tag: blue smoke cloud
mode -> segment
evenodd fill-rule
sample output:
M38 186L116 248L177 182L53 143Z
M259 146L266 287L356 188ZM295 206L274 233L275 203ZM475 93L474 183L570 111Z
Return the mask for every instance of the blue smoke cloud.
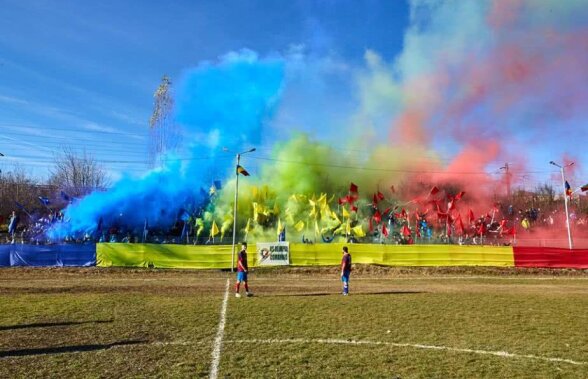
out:
M204 173L219 169L218 155L221 147L238 148L246 144L258 144L264 135L264 127L271 118L279 101L284 80L285 62L279 57L261 59L252 51L245 50L225 55L217 62L203 62L183 75L177 90L175 118L183 129L182 154L190 158L179 159L173 156L167 156L163 167L151 171L140 178L125 176L106 192L95 192L68 207L65 211L66 223L60 224L48 231L48 236L55 239L70 235L95 231L101 218L104 226L124 226L131 229L142 228L147 218L150 226L168 227L179 218L185 218L185 209L196 209L208 202L208 192L203 190L211 185L204 178ZM230 162L226 162L223 173L233 173Z

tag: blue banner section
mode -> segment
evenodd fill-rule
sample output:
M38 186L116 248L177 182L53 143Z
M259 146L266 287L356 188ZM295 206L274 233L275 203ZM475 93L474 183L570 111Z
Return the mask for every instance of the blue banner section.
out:
M5 267L10 266L10 257L11 245L0 245L0 267Z
M56 267L71 266L75 267L86 266L96 266L96 244L62 245L29 245L15 244L13 245L0 245L0 266Z

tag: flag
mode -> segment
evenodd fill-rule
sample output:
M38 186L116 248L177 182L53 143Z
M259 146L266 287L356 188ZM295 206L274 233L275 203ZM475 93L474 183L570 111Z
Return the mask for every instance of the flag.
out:
M405 236L409 237L411 234L411 232L408 226L406 225L404 225L402 229L402 234Z
M588 191L588 184L586 184L581 187L580 188L582 192L584 192Z
M306 224L302 221L298 221L294 226L295 229L299 232L300 232L304 229L305 225Z
M349 192L354 193L358 193L358 186L356 184L352 183L350 185Z
M45 197L39 196L38 198L41 203L45 206L48 206L50 204L50 200L49 199Z
M468 216L468 223L471 224L473 223L475 219L474 214L472 210L473 209L469 209Z
M431 190L429 194L431 196L435 195L436 194L440 192L438 191L440 191L438 187L434 186Z
M381 215L379 211L377 209L373 217L374 220L378 225L381 221Z
M454 200L461 200L461 199L465 194L465 192L463 191L459 192L454 198Z
M72 201L72 198L67 194L63 191L61 191L60 195L63 200L68 202Z
M388 230L385 223L384 225L383 223L382 230L382 234L387 238L389 234Z
M343 207L342 212L342 217L347 218L351 217L350 216L350 214L345 207Z
M241 165L237 165L236 170L237 175L240 174L242 174L244 176L250 176L249 172L243 167Z
M283 227L282 226L281 220L278 217L277 230L277 234L279 237L282 232Z
M210 232L210 237L214 238L220 232L218 227L215 221L213 219L213 221Z
M376 208L378 203L378 199L377 194L374 194L373 196L373 200L372 204L374 208Z
M567 182L569 181L565 181L565 194L569 197L573 196L572 195L572 192L570 184Z
M361 225L354 226L351 230L355 236L360 237L365 237L366 234L365 233L363 230Z
M383 200L385 199L384 194L379 191L377 193L377 197L379 200Z
M457 220L456 219L457 228L459 231L461 235L465 234L465 230L461 216L462 215L458 215Z
M358 211L358 207L354 205L352 205L350 209L352 212L356 212Z
M342 204L348 203L349 198L347 195L346 197L340 198L339 197L338 204L340 205L344 205Z

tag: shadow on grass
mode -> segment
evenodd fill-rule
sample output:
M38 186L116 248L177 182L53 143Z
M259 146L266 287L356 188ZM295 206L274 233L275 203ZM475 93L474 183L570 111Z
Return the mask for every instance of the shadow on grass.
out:
M77 321L55 322L36 323L28 324L12 325L4 326L0 326L0 331L8 330L12 330L32 328L57 327L62 326L66 326L86 324L94 323L96 324L107 323L111 323L115 320L93 320L91 321Z
M94 344L86 345L66 346L42 348L37 348L14 350L4 351L0 351L0 358L12 357L33 356L51 354L73 353L80 352L84 352L102 350L106 350L118 346L122 346L144 344L149 341L143 340L129 340L127 341L120 341L107 344Z
M262 297L304 297L327 296L341 296L341 293L325 292L316 292L312 293L301 293L285 294L267 295ZM378 292L351 292L350 295L351 296L363 295L361 296L369 295L394 295L413 294L417 294L428 293L425 291L382 291Z

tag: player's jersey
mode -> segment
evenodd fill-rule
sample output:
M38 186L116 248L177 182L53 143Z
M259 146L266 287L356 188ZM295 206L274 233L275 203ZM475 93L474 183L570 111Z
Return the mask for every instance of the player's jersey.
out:
M237 271L240 272L244 272L244 270L248 270L247 258L247 254L246 251L243 250L239 252L238 256L238 260Z
M343 255L343 256L341 264L342 270L345 272L350 272L351 270L351 255L347 253Z

